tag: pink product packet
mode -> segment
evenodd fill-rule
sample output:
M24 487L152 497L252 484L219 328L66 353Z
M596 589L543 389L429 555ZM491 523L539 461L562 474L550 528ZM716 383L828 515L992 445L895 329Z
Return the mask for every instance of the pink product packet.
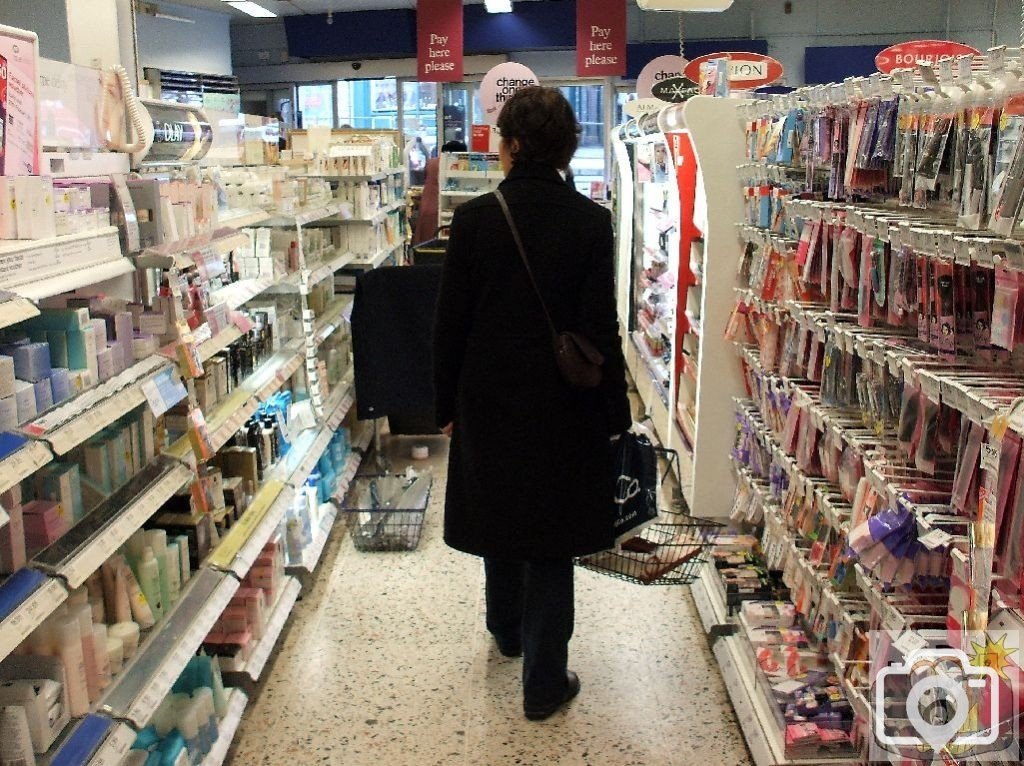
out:
M1022 561L1024 561L1024 477L1021 473L1024 469L1024 450L1021 450L1017 461L1017 477L1013 503L997 528L997 541L996 545L997 565L996 569L999 574L1016 583L1020 582L1022 575Z
M1007 431L1002 441L998 471L996 531L1002 529L1011 492L1016 484L1019 467L1019 458L1021 450L1021 438L1011 431Z
M968 502L971 488L978 470L981 446L985 432L984 427L976 423L965 421L969 432L966 444L958 462L952 497L952 504L960 512L966 514L968 510Z
M1012 351L1015 346L1017 331L1017 319L1019 296L1019 282L1016 274L1005 269L999 269L996 273L996 281L991 320L990 342L994 345Z

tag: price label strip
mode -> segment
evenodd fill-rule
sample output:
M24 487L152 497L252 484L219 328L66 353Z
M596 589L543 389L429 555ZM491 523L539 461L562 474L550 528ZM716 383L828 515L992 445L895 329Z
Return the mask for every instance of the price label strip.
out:
M294 491L289 485L283 485L282 490L265 515L239 550L230 566L230 570L240 578L244 578L248 573L271 536L279 526L294 498Z
M124 762L125 758L135 741L137 734L132 728L123 723L115 723L104 742L88 762L88 766L121 766Z
M245 671L253 681L258 680L291 612L298 598L301 587L300 583L294 578L289 578L282 589L269 619L263 636L254 650L246 664Z
M327 447L334 433L328 429L324 429L317 437L304 457L299 466L292 475L289 482L294 488L301 488L311 474Z
M137 680L141 681L123 716L141 728L147 724L189 661L194 655L240 585L238 580L226 574L205 570L196 576L188 594L177 605L145 647L122 674L122 681L114 690L117 697L135 690L126 687L123 693L120 688ZM204 592L210 595L197 606L195 598L201 599ZM145 671L155 665L158 670L150 674ZM135 673L146 674L145 678L135 679ZM108 699L115 699L115 694L111 693Z
M68 598L68 592L58 580L50 579L43 584L24 602L20 605L5 619L0 624L0 657L5 657L21 644L56 608Z
M326 546L337 517L337 510L332 506L322 520L316 536L303 553L302 567L308 572L312 573L315 569Z
M202 761L202 766L222 766L225 760L242 718L245 709L248 703L248 697L241 689L232 689L226 715L219 723L219 735L207 757Z
M44 444L33 442L29 442L0 462L0 492L5 491L19 483L26 478L51 461L53 457Z

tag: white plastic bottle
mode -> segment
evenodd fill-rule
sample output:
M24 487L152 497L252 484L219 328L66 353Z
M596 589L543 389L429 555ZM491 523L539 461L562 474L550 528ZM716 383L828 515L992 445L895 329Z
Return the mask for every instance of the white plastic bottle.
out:
M164 612L161 594L160 574L159 567L154 551L147 545L144 550L142 558L137 567L139 585L145 598L149 605L155 620L160 620Z
M81 717L89 712L89 696L79 623L77 617L64 617L58 625L59 655L64 665L70 713L73 717Z
M87 602L76 604L71 610L71 615L78 620L80 637L87 683L87 687L90 703L95 702L99 697L99 675L97 667L92 618L92 608Z
M202 744L195 706L190 704L179 711L176 727L184 739L191 763L195 764L200 762L203 756Z
M140 628L147 629L155 624L155 614L136 576L127 564L121 563L120 572L125 583L129 602L131 615ZM156 591L159 596L158 581ZM118 623L129 622L127 619Z
M146 531L146 545L152 549L158 566L160 593L160 601L164 612L168 611L172 604L170 581L168 569L167 542L166 530L158 529Z
M180 583L182 588L188 582L191 576L189 538L185 535L180 535L175 539L178 545L181 571Z
M166 567L170 600L167 607L169 609L175 605L180 597L181 582L180 551L177 541L167 543L166 562Z
M101 691L109 686L112 672L108 647L108 633L106 624L93 624L93 647L99 687Z

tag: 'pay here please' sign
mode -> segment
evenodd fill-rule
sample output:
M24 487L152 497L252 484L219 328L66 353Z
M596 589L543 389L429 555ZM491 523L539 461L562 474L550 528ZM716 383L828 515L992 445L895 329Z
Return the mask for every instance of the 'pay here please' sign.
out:
M417 7L417 57L418 79L422 82L460 82L463 78L463 10L461 0L419 0Z
M626 12L625 3L602 0L577 0L577 76L605 76L624 75L626 71Z

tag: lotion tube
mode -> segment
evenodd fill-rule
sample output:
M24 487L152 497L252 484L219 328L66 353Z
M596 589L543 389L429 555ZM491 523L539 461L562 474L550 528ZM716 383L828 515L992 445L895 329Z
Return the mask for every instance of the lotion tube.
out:
M126 564L122 564L120 570L127 586L127 591L134 621L138 623L139 627L145 629L152 627L155 623L154 613L150 606L149 602L133 572ZM157 586L157 596L159 595Z

